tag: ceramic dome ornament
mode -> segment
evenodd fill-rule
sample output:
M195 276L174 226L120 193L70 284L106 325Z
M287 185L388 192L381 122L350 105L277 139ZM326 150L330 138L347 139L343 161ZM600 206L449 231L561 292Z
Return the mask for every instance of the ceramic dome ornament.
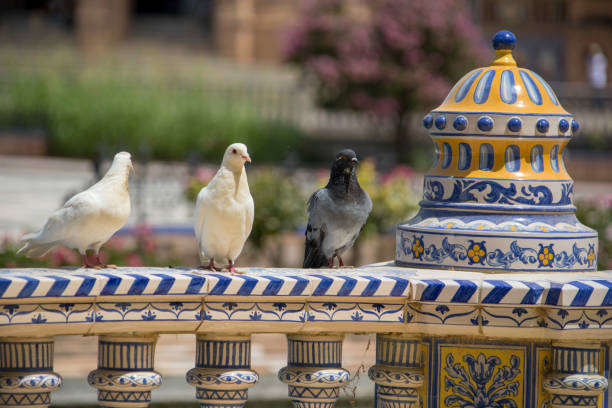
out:
M502 272L507 271L595 271L597 263L597 233L576 220L573 202L573 181L563 166L562 151L579 127L572 115L563 109L552 89L540 76L530 70L518 67L512 55L516 42L515 35L508 31L500 31L493 38L494 58L490 66L476 69L468 73L455 85L441 105L425 116L423 123L433 139L436 155L432 169L425 177L420 212L411 220L397 226L396 263L406 266Z

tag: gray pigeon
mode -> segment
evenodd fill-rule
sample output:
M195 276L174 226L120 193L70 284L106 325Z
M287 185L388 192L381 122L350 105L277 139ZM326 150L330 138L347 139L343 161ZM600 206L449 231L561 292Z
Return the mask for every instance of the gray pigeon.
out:
M326 186L314 192L307 202L309 217L306 231L305 252L303 267L308 268L333 267L333 258L338 257L340 267L345 266L340 255L353 245L364 226L372 208L372 203L368 194L360 187L356 175L356 167L360 164L353 150L346 149L337 154L331 168L330 179Z

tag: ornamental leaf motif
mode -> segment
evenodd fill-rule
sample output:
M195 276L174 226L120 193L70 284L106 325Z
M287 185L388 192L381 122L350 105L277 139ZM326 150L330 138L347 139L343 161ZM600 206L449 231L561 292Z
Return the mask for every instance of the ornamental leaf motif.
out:
M495 355L487 357L483 352L476 357L468 354L462 358L467 366L467 372L464 365L460 363L455 363L452 354L447 355L445 370L447 374L445 378L445 390L451 390L452 394L446 397L444 401L445 405L454 408L518 408L517 404L511 397L518 396L520 383L514 379L520 374L520 358L513 354L510 359L510 365L501 366L501 359Z
M506 186L494 181L488 180L479 181L467 180L459 180L455 181L449 196L445 198L445 189L443 184L438 181L429 179L425 181L424 198L429 201L448 203L478 202L479 200L475 193L484 193L481 198L485 203L510 205L515 204L545 206L561 206L571 204L573 192L573 187L572 183L564 183L561 187L561 195L558 201L554 201L553 193L547 185L529 185L521 187L519 192L515 183L511 183Z

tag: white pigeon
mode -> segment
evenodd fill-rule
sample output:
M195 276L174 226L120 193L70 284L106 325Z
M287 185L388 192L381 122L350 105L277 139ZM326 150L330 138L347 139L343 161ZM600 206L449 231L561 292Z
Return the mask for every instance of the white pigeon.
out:
M84 267L94 267L87 262L86 251L92 249L96 257L97 266L103 266L99 258L99 249L114 233L124 225L130 215L130 198L128 190L128 183L129 171L133 169L130 153L122 152L116 154L109 170L100 181L86 190L75 195L49 217L42 229L38 232L25 235L21 240L25 245L16 253L22 253L30 257L42 256L58 245L62 245L72 249L77 249L82 256Z
M245 145L241 143L234 143L226 149L221 166L208 185L199 192L196 202L194 229L203 269L217 270L214 263L215 259L228 259L230 273L241 273L234 268L234 262L241 252L245 242L252 229L254 214L254 203L249 188L244 163L251 160ZM204 266L204 258L209 258L209 266Z

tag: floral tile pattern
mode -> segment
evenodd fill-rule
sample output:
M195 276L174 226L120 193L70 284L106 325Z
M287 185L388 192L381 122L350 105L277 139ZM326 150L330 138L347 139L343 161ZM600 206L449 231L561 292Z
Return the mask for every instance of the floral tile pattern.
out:
M400 322L404 322L404 304L374 303L358 303L336 302L313 302L308 304L309 308L309 320L314 321L336 321L359 322L390 322L395 323Z
M145 302L141 303L131 302L106 302L97 304L96 317L96 322L138 321L200 321L201 302L185 302L177 301L175 302Z
M242 321L283 322L303 322L307 320L306 304L302 303L290 303L282 301L276 302L236 302L228 301L226 302L205 302L202 317L204 323L207 321Z
M40 324L91 323L94 310L94 303L42 303L40 304L4 304L0 305L0 326L31 324Z

